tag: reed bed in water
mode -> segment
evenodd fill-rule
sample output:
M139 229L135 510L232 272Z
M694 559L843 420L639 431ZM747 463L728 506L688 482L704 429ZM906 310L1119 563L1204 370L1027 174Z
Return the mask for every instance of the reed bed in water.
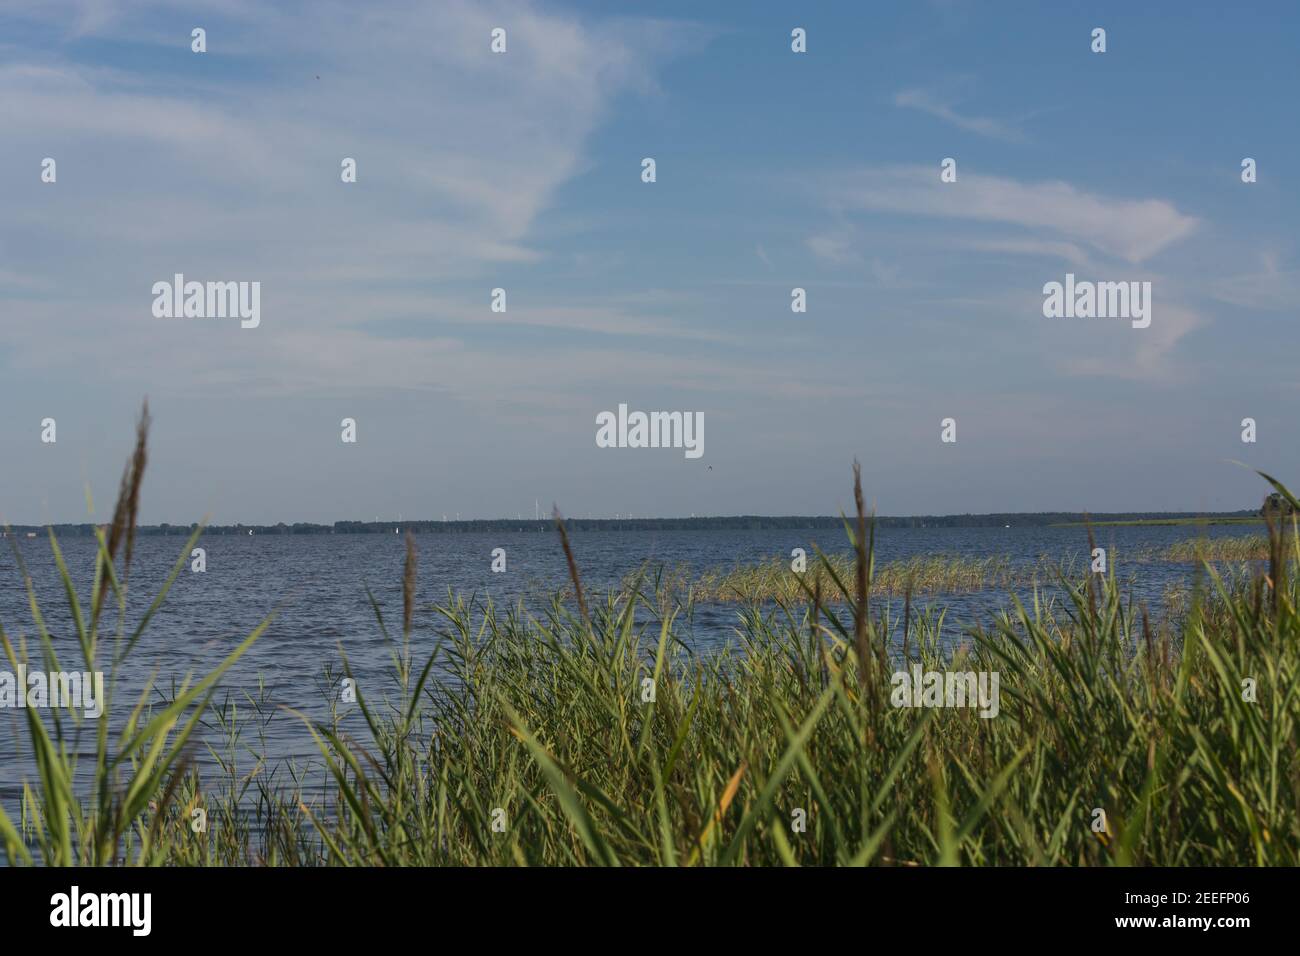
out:
M774 558L748 565L693 571L689 566L677 565L625 578L624 588L648 582L660 595L675 600L716 602L799 601L819 577L823 599L834 603L848 600L855 591L855 556L835 554L806 557L804 571L796 571L790 558ZM1024 584L1052 576L1046 564L1036 568L1016 567L1008 556L973 557L956 555L931 554L875 564L871 582L872 594L886 595L959 593Z
M307 799L292 776L261 767L201 786L186 749L203 721L239 748L232 710L213 695L222 672L260 636L259 627L213 673L187 686L156 715L142 700L131 707L127 730L110 743L107 720L79 728L63 717L26 711L27 729L41 769L19 806L0 810L0 839L12 863L480 865L1295 865L1300 862L1300 597L1278 537L1266 571L1232 587L1204 565L1206 585L1175 624L1148 621L1110 574L1060 581L1066 598L1019 604L966 635L953 651L934 612L893 616L888 602L871 603L876 586L870 521L861 514L850 532L854 572L832 559L792 598L738 607L737 646L708 656L691 650L680 604L632 585L599 596L580 589L581 560L561 534L579 601L556 594L543 612L497 607L452 594L433 609L416 606L413 575L407 575L402 633L389 635L376 607L376 626L392 647L394 679L389 694L359 683L356 705L323 721L302 720L329 775L325 795ZM903 706L896 671L998 673L997 708ZM130 539L128 530L101 539L91 603L126 601L125 573L110 542ZM76 730L93 736L94 786L85 793L73 788ZM102 652L95 616L82 615L70 580L66 596L88 662ZM414 646L412 617L435 614L440 638L433 646ZM138 633L124 634L119 613L111 666L125 667ZM4 651L15 662L24 645L3 637ZM204 830L192 826L196 809L211 810ZM849 606L827 602L832 583Z
M1202 561L1221 563L1268 560L1270 555L1270 543L1267 535L1249 535L1232 537L1191 539L1175 543L1164 550L1163 557L1166 561L1180 563L1198 563Z
M1158 548L1142 548L1127 555L1126 560L1136 563L1165 562L1197 565L1206 562L1222 565L1269 561L1272 553L1272 542L1269 534L1213 538L1204 537L1188 539ZM1279 525L1278 532L1284 538L1289 537L1289 524Z

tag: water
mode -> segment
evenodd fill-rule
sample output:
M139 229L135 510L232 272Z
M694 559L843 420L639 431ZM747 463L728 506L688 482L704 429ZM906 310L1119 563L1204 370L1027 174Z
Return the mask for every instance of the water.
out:
M133 654L117 691L118 706L135 701L149 676L165 691L189 674L203 676L272 611L280 611L262 639L226 676L221 686L236 696L247 693L322 719L326 714L322 676L328 662L338 666L343 648L362 687L385 686L392 662L364 590L368 584L394 634L401 631L404 536L399 534L211 536L199 542L206 549L207 573L191 573L188 563ZM441 621L428 607L446 597L448 588L505 605L542 594L568 582L565 558L554 532L419 534L418 612L412 641L418 661L433 647ZM842 531L823 530L591 531L570 536L586 588L591 595L613 586L645 562L687 563L698 569L761 561L816 542L825 550L849 553ZM1016 564L1033 565L1042 557L1073 560L1082 569L1087 556L1086 532L1078 528L880 528L875 542L878 562L939 553L981 558L1007 554ZM1158 611L1166 585L1191 578L1191 566L1155 562L1124 565L1123 555L1201 536L1220 537L1250 533L1243 527L1126 526L1097 529L1097 543L1115 560L1134 597ZM17 546L31 575L63 669L80 669L81 655L47 539L20 539ZM179 536L136 538L127 631L131 630L165 579L185 540ZM37 777L27 746L22 710L0 710L0 797L10 809L20 781ZM24 634L34 643L35 629L17 562L6 541L0 548L0 622L11 639ZM272 760L316 758L315 744L300 721L273 707L263 730L265 751ZM1007 605L1005 588L967 594L922 596L913 605L949 607L949 635ZM733 639L739 607L728 604L699 607L682 637L702 653ZM65 559L86 605L93 571L94 541L84 537L60 539ZM494 548L506 549L507 572L490 571ZM345 721L364 739L360 716ZM200 766L212 767L211 758L200 753Z

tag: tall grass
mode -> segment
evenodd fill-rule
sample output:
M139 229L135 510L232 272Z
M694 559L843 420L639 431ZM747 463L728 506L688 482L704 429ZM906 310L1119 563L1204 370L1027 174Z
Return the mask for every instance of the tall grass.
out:
M1300 858L1297 666L1300 642L1294 582L1261 578L1246 592L1230 593L1209 571L1213 586L1178 634L1160 628L1124 601L1113 577L1068 586L1067 604L1016 607L954 652L942 651L941 621L861 618L862 600L845 618L818 604L814 593L801 604L742 611L737 652L700 658L679 643L672 614L640 627L634 612L658 609L629 588L589 607L590 625L558 600L540 621L514 610L473 609L451 596L440 608L447 643L434 653L450 671L427 696L427 746L382 723L368 748L345 747L338 761L341 798L327 856L337 863L512 864L745 864L1294 865ZM894 709L882 665L906 658L930 668L1000 672L1002 712L986 720L965 709ZM406 815L394 818L387 771L409 747ZM867 634L868 662L855 648L859 621ZM1243 700L1243 679L1257 682L1256 702ZM797 810L806 811L806 831L792 830Z
M73 793L68 722L28 721L41 772L33 794L40 819L24 833L0 816L10 861L72 862L394 865L1293 865L1300 861L1300 617L1296 582L1286 573L1298 539L1274 531L1267 570L1234 583L1204 564L1204 582L1175 623L1155 621L1126 599L1114 573L1059 581L1066 597L1018 603L954 645L939 613L871 604L877 586L872 525L859 506L857 520L845 525L855 557L850 565L818 556L796 592L738 606L735 646L714 655L693 652L683 620L691 605L639 580L599 596L582 590L580 564L556 518L573 585L536 612L448 595L430 611L415 602L415 544L408 538L401 635L391 635L375 603L376 624L393 651L394 692L357 694L356 715L304 722L330 780L324 800L309 805L296 778L254 792L250 813L221 815L201 840L191 834L186 813L200 803L236 808L247 778L232 768L225 788L205 793L183 756L201 713L221 713L211 694L215 681L261 630L149 722L133 720L123 746L95 750L104 778L83 801ZM988 720L965 708L902 708L891 704L891 673L916 663L926 670L995 671L1000 674L1000 712ZM110 540L103 540L95 576L121 606L126 588L116 577ZM438 639L430 645L413 637L413 619L422 612L436 614ZM94 647L93 627L77 630Z
M0 835L10 862L33 863L33 849L46 865L100 865L124 862L161 863L167 858L156 825L177 798L194 735L220 677L257 639L270 621L264 621L212 672L197 680L186 677L172 700L156 712L150 706L151 680L110 742L117 675L174 582L201 530L196 529L136 629L128 634L125 626L127 593L140 491L147 459L148 407L145 403L138 426L136 445L126 468L111 525L96 530L97 550L88 603L83 605L69 573L52 527L48 539L63 585L84 672L95 673L108 666L102 716L91 722L70 705L65 713L54 705L47 716L34 706L23 709L31 754L39 773L37 781L23 783L21 830L0 806ZM26 639L11 640L0 624L0 645L14 673L29 667L54 672L63 670L20 551L14 543L14 555L23 578L36 631L37 645L30 650ZM117 612L111 647L104 648L103 611L111 604ZM92 782L87 794L73 786L84 758L90 761ZM88 758L82 757L86 736L91 737Z

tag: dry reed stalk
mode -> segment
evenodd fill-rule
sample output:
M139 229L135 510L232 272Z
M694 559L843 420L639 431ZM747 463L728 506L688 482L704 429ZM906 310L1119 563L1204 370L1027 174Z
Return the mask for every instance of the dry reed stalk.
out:
M581 617L589 633L591 625L577 566L567 535L562 516L557 507L553 505L553 517L560 535L571 579L574 585L575 593Z
M855 646L860 667L865 678L865 670L869 665L867 633L867 622L869 595L868 571L866 549L866 524L864 503L861 485L861 473L860 464L856 459L853 464L854 484L854 495L857 517L857 528L855 536L856 575L858 596L855 618Z
M403 581L403 634L409 634L411 630L415 599L417 575L417 554L413 534L408 530L405 543L406 547Z

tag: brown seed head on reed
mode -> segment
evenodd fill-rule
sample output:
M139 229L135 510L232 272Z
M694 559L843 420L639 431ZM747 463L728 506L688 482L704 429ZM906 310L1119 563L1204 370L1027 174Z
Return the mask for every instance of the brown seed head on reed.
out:
M861 485L861 472L860 463L855 459L853 464L854 486L854 494L857 516L857 525L855 537L857 604L855 615L855 646L858 657L858 663L864 674L868 664L867 618L869 610L868 561L866 550L866 522L864 500Z
M558 506L553 504L553 517L560 535L562 544L580 612L583 621L589 632L591 627L577 565L567 536L567 532Z
M110 559L115 559L120 546L125 543L123 577L127 576L132 558L138 513L140 491L147 460L147 437L151 421L147 397L143 403L141 414L137 426L136 445L124 471L109 536L108 549Z
M1089 553L1089 572L1086 579L1087 585L1087 592L1094 619L1097 614L1097 591L1094 580L1095 575L1091 570L1091 562L1097 550L1095 537L1089 514L1085 511L1084 516L1087 534Z
M416 591L417 571L417 553L413 533L408 530L405 540L406 549L403 580L403 633L408 635L411 631Z

